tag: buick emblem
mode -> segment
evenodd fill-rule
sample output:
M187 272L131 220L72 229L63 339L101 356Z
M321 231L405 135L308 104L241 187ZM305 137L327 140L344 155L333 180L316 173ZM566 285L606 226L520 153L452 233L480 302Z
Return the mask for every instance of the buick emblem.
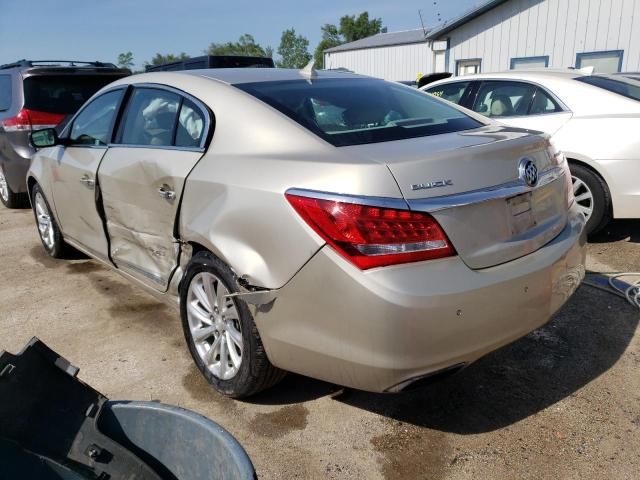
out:
M536 166L532 160L525 158L520 161L519 170L519 178L525 182L529 187L534 187L538 182L538 170Z

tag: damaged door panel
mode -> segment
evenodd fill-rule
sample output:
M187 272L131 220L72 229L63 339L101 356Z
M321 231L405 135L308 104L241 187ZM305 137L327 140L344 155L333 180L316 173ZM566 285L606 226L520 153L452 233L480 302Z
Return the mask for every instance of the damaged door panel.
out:
M186 177L203 154L197 151L165 150L154 148L115 147L111 148L100 166L99 177L107 228L110 240L110 256L115 265L154 289L166 291L171 274L177 264L180 245L174 234L175 221Z

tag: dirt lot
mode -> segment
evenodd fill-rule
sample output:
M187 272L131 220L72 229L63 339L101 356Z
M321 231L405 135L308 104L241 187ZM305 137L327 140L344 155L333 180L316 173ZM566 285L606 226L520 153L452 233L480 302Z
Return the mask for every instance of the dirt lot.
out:
M81 369L80 377L112 399L158 400L192 409L218 421L241 441L251 456L261 479L317 478L424 479L590 478L633 479L640 473L640 313L615 296L584 286L550 324L512 345L490 355L455 376L421 391L397 395L379 395L349 391L334 397L336 386L291 374L284 383L248 402L236 402L217 395L196 371L186 349L176 313L110 271L89 260L57 261L46 257L38 239L30 210L0 210L0 348L16 352L35 334ZM640 222L618 222L590 246L589 269L596 271L640 270Z

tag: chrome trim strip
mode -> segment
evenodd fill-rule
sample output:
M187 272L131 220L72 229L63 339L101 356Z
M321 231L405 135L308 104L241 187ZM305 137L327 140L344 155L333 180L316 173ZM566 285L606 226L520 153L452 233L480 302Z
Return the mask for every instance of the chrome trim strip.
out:
M381 197L369 196L342 194L306 189L290 188L284 193L288 194L305 197L352 204L357 204L375 207L399 209L404 210L408 210L409 206L406 201L402 198Z
M165 286L167 278L147 271L138 266L122 260L113 260L117 268L121 268L126 269L139 274L160 285Z
M562 167L553 167L540 174L538 183L532 187L528 186L523 180L519 180L498 185L491 187L463 193L437 197L409 200L407 202L411 210L425 212L434 212L446 209L466 206L485 202L498 199L503 199L529 192L546 185L564 176L564 172Z
M110 149L123 148L133 148L163 150L169 150L186 151L204 153L205 149L201 147L183 147L171 146L149 145L125 144L113 144L111 143L107 145Z
M548 184L564 176L564 171L562 167L553 167L541 173L537 184L531 188L522 179L478 190L444 196L408 200L397 198L355 195L334 193L307 189L291 188L286 190L286 194L331 201L364 205L375 207L388 208L426 212L432 212L494 200L507 198L532 191Z

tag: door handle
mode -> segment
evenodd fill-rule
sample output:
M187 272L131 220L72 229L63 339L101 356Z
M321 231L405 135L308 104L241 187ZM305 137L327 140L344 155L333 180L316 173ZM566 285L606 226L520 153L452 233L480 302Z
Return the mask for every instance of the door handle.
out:
M158 194L163 198L170 201L174 200L176 197L175 191L171 190L171 187L166 184L163 184L158 190Z
M88 174L86 174L81 177L80 182L88 188L92 190L95 186L95 180L91 178Z

